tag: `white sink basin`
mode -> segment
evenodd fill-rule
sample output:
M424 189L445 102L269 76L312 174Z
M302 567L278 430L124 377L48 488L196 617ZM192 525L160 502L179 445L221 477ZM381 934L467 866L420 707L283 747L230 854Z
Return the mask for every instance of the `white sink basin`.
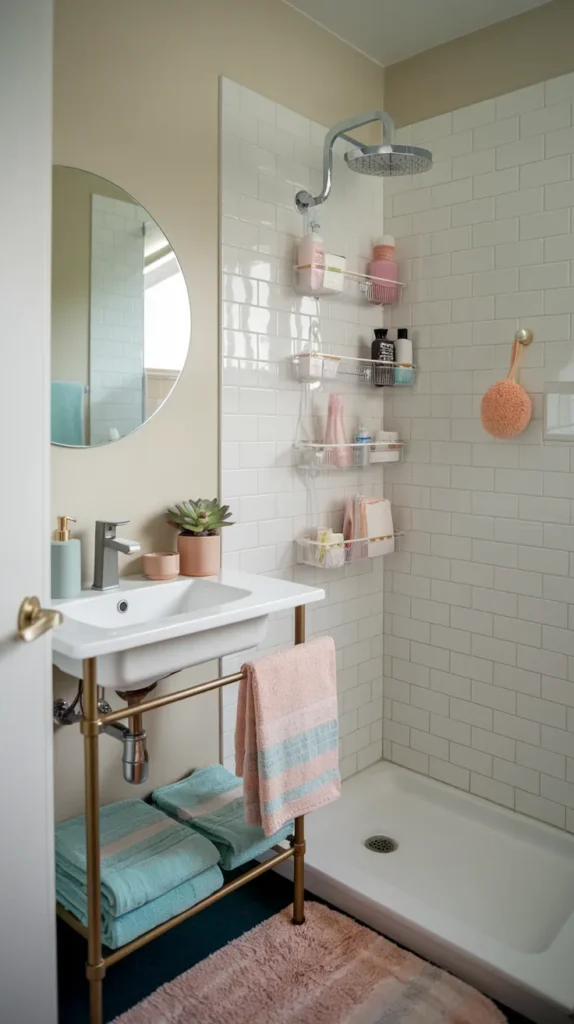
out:
M63 625L53 631L53 662L58 668L78 679L83 677L83 660L96 657L98 685L126 691L139 688L186 667L255 647L265 636L268 614L324 599L324 591L264 576L222 571L218 576L200 579L181 577L169 582L150 582L141 577L122 580L119 589L102 593L85 589L78 598L51 602L64 616Z

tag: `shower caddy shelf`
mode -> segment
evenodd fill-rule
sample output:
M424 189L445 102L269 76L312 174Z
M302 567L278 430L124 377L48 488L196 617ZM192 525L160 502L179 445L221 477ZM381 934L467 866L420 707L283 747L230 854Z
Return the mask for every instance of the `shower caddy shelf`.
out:
M402 289L406 287L406 283L393 279L376 277L371 275L346 270L339 270L320 265L310 267L294 264L293 269L293 282L295 291L299 294L314 297L324 296L334 298L341 295L346 295L356 298L360 298L373 305L383 306L396 304L400 299ZM306 287L303 275L311 269L326 272L341 279L341 286L336 288L325 286L311 290ZM397 290L397 298L390 302L380 296L388 288L393 288Z
M320 351L301 352L293 357L293 361L296 375L301 384L319 380L335 380L339 378L351 378L362 384L383 387L409 387L414 383L414 371L417 367L412 365L413 375L413 382L407 383L389 383L375 384L375 370L390 370L405 365L399 363L352 356L341 356L336 354Z
M298 465L303 468L318 470L324 469L329 470L335 469L342 470L362 468L369 466L390 464L401 461L405 443L401 441L393 442L384 442L329 444L322 442L311 442L301 441L294 443L293 447L298 454ZM337 460L338 452L348 452L351 457L347 465L340 465ZM396 453L396 458L376 458L385 453Z
M296 539L298 563L324 569L334 569L368 559L394 553L396 539L405 535L402 531L396 531L391 535L383 537L361 538L332 542L319 541L308 536L302 535ZM390 541L394 542L391 547Z

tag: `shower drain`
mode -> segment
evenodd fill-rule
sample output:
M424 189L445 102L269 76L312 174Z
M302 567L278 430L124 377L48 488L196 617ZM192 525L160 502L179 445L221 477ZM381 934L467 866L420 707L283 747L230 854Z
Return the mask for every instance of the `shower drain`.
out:
M398 843L390 837L383 835L372 835L364 841L364 846L368 849L374 852L386 854L394 852L398 849Z

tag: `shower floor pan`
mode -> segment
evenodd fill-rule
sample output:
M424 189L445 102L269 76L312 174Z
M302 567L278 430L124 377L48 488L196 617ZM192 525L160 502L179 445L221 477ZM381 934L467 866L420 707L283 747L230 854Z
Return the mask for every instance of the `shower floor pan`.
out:
M381 932L460 977L540 1024L566 1024L574 1007L574 836L391 764L382 762L344 782L341 800L306 818L306 885L309 890ZM365 841L376 834L398 843L397 849L388 853L366 848Z

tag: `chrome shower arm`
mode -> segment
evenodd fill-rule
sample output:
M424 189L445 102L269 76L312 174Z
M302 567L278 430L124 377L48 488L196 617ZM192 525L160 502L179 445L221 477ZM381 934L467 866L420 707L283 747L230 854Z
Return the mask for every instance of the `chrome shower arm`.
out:
M314 198L307 190L298 191L295 200L297 209L302 213L306 212L309 208L322 204L329 196L332 186L333 150L335 141L341 137L353 144L360 147L361 143L346 134L348 130L359 128L371 123L381 121L383 133L383 144L391 144L394 136L394 123L391 117L384 111L372 111L340 122L332 127L326 134L323 149L323 184L321 192Z

